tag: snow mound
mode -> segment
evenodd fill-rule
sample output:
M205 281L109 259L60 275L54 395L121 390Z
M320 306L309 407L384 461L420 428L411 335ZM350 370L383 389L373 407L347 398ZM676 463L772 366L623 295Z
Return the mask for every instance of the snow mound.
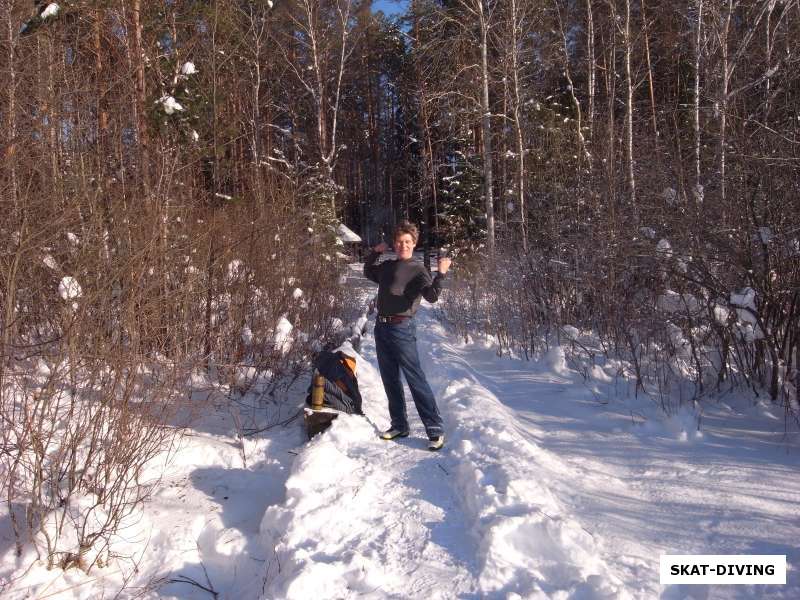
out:
M567 365L565 352L563 347L557 345L550 348L543 358L543 362L554 372L558 374L566 374L569 370Z
M56 271L59 269L59 265L53 256L49 254L44 256L42 261L45 266L50 269Z
M507 423L514 422L506 407L490 392L466 378L448 384L443 399L459 409L451 411L457 421L456 434L459 438L454 451L458 464L455 483L467 514L473 525L472 532L478 543L479 571L478 581L481 597L531 597L535 598L574 597L597 599L626 597L623 589L602 560L600 550L594 536L567 515L547 484L548 473L564 473L573 470L556 456L525 439Z
M284 354L288 353L291 349L292 345L292 341L291 334L294 326L291 323L286 317L286 315L282 315L278 321L275 329L274 338L274 343L277 350Z
M286 503L269 507L263 517L260 528L263 542L272 560L267 562L265 598L279 598L303 600L310 598L342 598L370 592L399 580L399 574L393 576L385 571L391 566L379 559L379 538L384 535L385 524L381 520L382 511L375 509L380 505L384 487L389 484L390 474L372 470L367 460L350 451L353 445L368 440L377 442L373 427L361 417L341 415L324 435L316 437L296 459L286 486Z
M183 106L170 95L163 95L155 104L161 104L164 111L167 115L171 115L177 112L180 112L185 110Z
M701 442L704 436L702 431L699 427L700 418L696 412L688 406L684 406L671 415L647 420L643 427L645 433L652 436L662 437L684 443Z
M692 294L686 293L681 294L672 290L666 290L657 300L657 307L665 313L674 314L699 314L702 308L698 300Z
M42 20L45 20L52 17L56 17L59 13L61 9L57 3L49 3L46 7L42 12L40 16Z
M61 298L66 301L77 299L82 296L82 289L77 280L70 276L65 276L60 282L58 288L58 292Z

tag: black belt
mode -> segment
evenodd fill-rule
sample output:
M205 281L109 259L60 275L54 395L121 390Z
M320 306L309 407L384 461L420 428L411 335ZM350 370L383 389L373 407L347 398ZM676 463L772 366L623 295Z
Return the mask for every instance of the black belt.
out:
M386 323L395 324L402 323L412 317L407 316L397 315L379 316L377 317L377 321L381 323Z

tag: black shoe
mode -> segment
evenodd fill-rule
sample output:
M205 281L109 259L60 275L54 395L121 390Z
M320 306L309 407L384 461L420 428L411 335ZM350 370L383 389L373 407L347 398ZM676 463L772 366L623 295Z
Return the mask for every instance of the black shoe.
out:
M388 430L381 433L380 438L384 440L391 440L400 437L409 437L409 431L405 431L392 428Z
M437 451L441 449L444 445L445 440L444 435L440 435L429 440L428 449L432 451Z

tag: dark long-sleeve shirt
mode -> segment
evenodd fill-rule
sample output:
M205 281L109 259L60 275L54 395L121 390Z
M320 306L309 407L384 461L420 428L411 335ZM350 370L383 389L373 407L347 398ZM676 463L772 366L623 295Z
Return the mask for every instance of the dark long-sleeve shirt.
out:
M396 315L413 317L419 306L420 300L423 296L428 302L434 303L438 300L442 286L443 274L437 273L432 279L428 272L422 264L412 259L404 260L389 260L378 264L380 253L372 251L365 260L364 275L379 286L378 297L378 313L383 316Z

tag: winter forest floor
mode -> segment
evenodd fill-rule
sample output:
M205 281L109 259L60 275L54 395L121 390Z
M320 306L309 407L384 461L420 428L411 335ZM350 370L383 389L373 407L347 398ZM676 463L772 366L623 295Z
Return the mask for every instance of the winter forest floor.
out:
M375 598L665 598L800 598L800 468L799 434L787 431L780 410L747 397L730 395L706 406L699 427L693 413L665 419L651 399L632 397L617 378L613 362L594 370L591 382L571 370L557 347L536 363L497 356L490 341L464 341L446 330L424 302L419 314L419 345L422 361L445 418L448 443L440 453L427 452L421 424L409 400L412 436L397 442L382 442L375 434L389 423L371 335L365 337L357 371L367 417L341 416L329 431L307 443L300 419L239 442L229 410L220 411L195 426L164 473L164 483L141 515L123 534L117 550L131 558L92 573L48 571L32 563L32 550L15 560L8 516L0 514L0 585L5 585L4 598L112 598L125 583L121 597L192 599L218 598ZM786 586L660 586L659 555L664 554L787 554L788 570ZM283 420L295 413L304 393L302 381L283 407L271 407L273 420ZM352 267L351 285L366 300L375 290Z

